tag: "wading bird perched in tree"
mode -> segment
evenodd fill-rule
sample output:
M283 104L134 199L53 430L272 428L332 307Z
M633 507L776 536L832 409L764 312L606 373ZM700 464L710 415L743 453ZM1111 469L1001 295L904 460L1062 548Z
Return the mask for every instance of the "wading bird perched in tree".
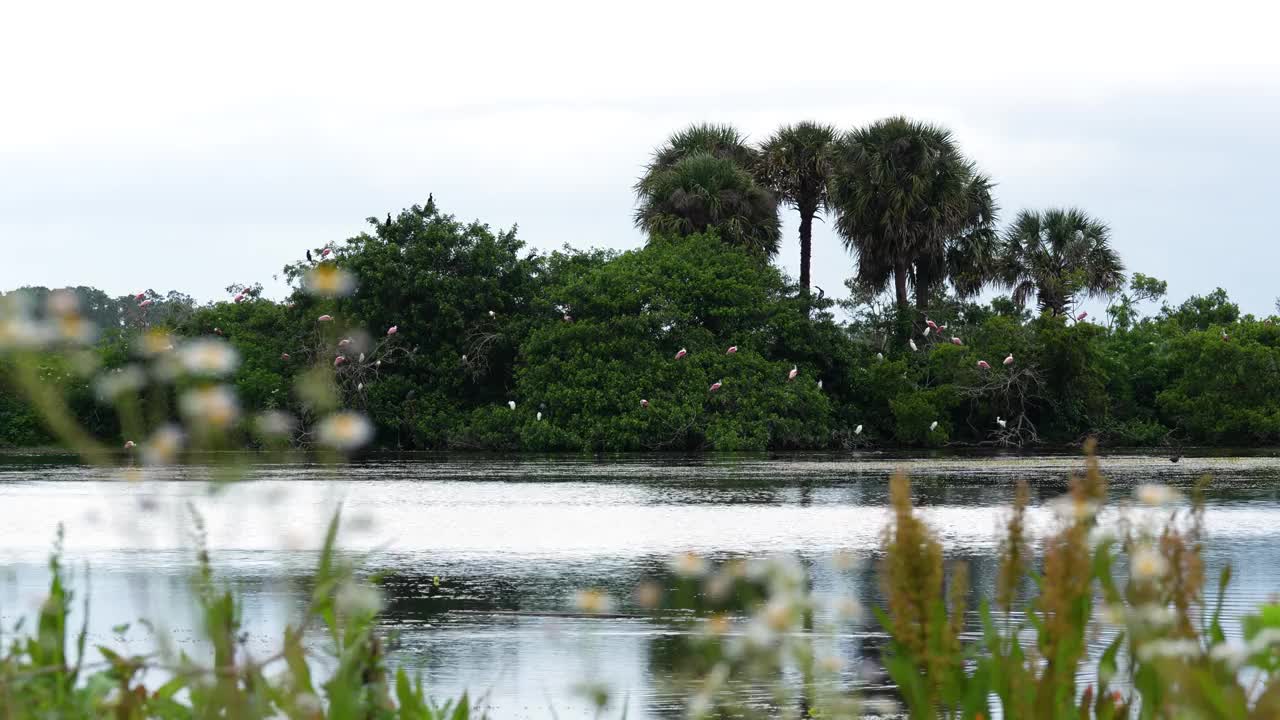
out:
M1024 306L1033 294L1041 311L1063 316L1079 295L1092 296L1108 295L1121 289L1125 280L1123 265L1118 255L1110 246L1110 230L1107 225L1080 210L1072 208L1020 212L1005 234L997 259L1000 283L1012 289L1012 301Z
M280 357L281 357L281 360L285 361L289 360L291 356L287 353L282 353Z
M863 430L863 426L864 425L860 424L855 427L854 432L855 436L859 436L862 432Z
M835 169L834 146L838 135L835 127L811 122L803 122L782 127L761 145L756 173L763 185L771 191L779 202L795 208L799 212L800 272L799 282L802 291L808 292L810 285L810 275L812 240L812 223L817 214L827 210L827 193Z
M132 440L128 440L123 444L123 449L127 450L131 450L136 447L136 443Z
M997 416L996 421L998 425L999 425L1001 429L1005 429L1007 426L1007 421L1000 416Z
M793 368L789 372L787 378L788 381L791 381L795 379L798 373L798 367L793 365Z
M939 423L936 420L931 423L929 427L929 431L931 432L935 431Z
M317 320L319 322L328 322L333 320L332 315L325 314L318 317Z
M516 407L516 402L513 400L511 400L507 403L510 410L514 411Z
M398 331L398 325L394 325L389 327L386 333L388 336L395 335Z
M1007 367L1007 366L1011 366L1014 362L1014 357L1011 352L1003 361L1003 365Z
M911 350L913 351L917 351L919 349L913 339L909 339L908 344Z
M961 338L953 336L950 341L953 345L960 346L964 345Z
M308 262L313 262L312 254L311 253L310 249L306 249L306 258Z
M641 399L640 402L640 406L647 409L648 408L650 404L648 400L646 399Z
M1077 315L1075 319L1077 323L1082 322L1088 317L1088 312L1082 312Z
M979 360L977 363L977 367L982 370L989 370L990 366L988 362L984 360Z
M713 393L719 390L722 386L722 380L714 382L710 387L708 391Z
M726 350L726 355L728 355L735 354L738 350L737 346L731 346Z
M687 355L687 350L684 348L682 348L675 354L674 359L679 360Z

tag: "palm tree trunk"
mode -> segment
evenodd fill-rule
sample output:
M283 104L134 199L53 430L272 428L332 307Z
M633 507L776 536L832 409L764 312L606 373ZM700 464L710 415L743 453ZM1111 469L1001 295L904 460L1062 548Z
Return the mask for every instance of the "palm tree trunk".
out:
M801 215L799 232L800 240L800 286L803 293L808 294L810 286L811 244L812 226L814 211L802 211Z
M904 259L895 260L894 269L894 277L896 297L896 301L899 311L904 312L910 310L910 301L908 293L908 264Z

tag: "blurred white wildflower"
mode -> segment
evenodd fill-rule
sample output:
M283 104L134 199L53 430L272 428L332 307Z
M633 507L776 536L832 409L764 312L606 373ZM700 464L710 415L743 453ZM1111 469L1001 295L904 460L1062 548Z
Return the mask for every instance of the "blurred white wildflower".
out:
M615 606L611 597L602 591L594 589L583 589L576 592L574 598L574 605L580 612L595 614L612 612Z
M1131 624L1150 628L1161 628L1171 626L1176 620L1176 612L1167 606L1148 603L1132 607L1127 613L1127 619Z
M260 413L255 420L255 427L258 433L264 436L277 438L289 435L293 430L296 424L295 418L287 412L276 410Z
M1130 566L1131 576L1141 581L1151 581L1164 577L1168 570L1168 562L1158 551L1149 546L1141 546L1130 555Z
M36 322L30 317L24 314L13 315L0 317L0 350L13 349L37 349L47 345L51 338L47 327Z
M1079 500L1070 495L1064 495L1051 500L1047 504L1053 513L1062 521L1072 523L1086 521L1096 516L1099 507L1097 503L1085 500Z
M863 607L856 598L849 596L840 596L833 602L831 610L838 621L846 623L857 623L862 620L864 613Z
M174 338L166 332L156 329L151 329L144 333L141 340L141 346L143 354L149 357L154 357L173 350L175 345Z
M182 447L184 440L184 435L179 427L169 424L158 429L143 443L142 456L145 464L154 466L172 464Z
M184 343L179 351L179 357L184 368L190 373L201 376L222 377L235 370L239 361L238 352L224 340L204 338Z
M1146 505L1158 507L1175 503L1181 499L1181 493L1165 485L1151 484L1138 485L1133 494L1138 501Z
M324 709L321 700L315 695L311 693L303 692L296 695L293 700L295 710L300 716L309 717L318 717L322 715Z
M307 292L317 296L331 298L349 295L355 288L355 279L354 275L331 264L327 264L314 267L304 278L304 287Z
M1187 639L1156 639L1141 645L1138 649L1138 655L1140 659L1147 661L1158 658L1189 660L1199 656L1202 652L1198 641Z
M184 393L179 400L179 409L188 420L200 425L223 429L233 424L239 417L239 403L233 391L227 386L220 385L195 388Z
M51 330L46 331L53 339L63 344L78 345L89 345L97 336L97 329L95 325L80 315L72 313L55 317L51 319Z
M1234 641L1228 641L1216 645L1211 648L1209 654L1210 658L1223 663L1233 670L1238 669L1246 662L1250 654L1250 648L1242 643Z
M342 411L330 415L321 422L317 429L317 435L320 443L341 451L352 451L368 443L373 437L373 427L369 420L359 413L348 411Z
M708 563L702 556L689 552L680 555L673 559L671 563L671 567L674 573L679 576L685 578L699 578L704 576L708 570Z
M761 611L759 617L766 623L770 630L776 633L785 633L797 625L801 618L800 606L787 598L774 598L769 600Z
M120 395L135 393L145 385L145 377L143 373L137 366L131 365L103 372L95 381L95 393L100 402L107 403L115 402Z
M352 581L345 583L340 587L335 595L335 607L341 613L347 615L368 615L375 614L382 609L382 598L380 593L376 588Z
M1249 648L1252 654L1264 652L1277 645L1280 645L1280 628L1266 628L1259 631L1253 638L1248 641Z

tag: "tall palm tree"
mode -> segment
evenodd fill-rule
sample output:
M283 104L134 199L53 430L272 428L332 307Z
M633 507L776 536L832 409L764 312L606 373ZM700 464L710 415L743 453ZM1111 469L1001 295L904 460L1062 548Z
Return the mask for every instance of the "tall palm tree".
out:
M646 181L660 172L668 170L681 160L690 155L701 152L734 161L744 169L750 171L757 161L758 153L747 141L746 136L731 125L703 123L692 125L671 135L666 144L656 150L643 176L636 186L637 194L645 195Z
M857 281L871 290L884 290L892 281L899 310L909 309L908 285L915 287L917 304L923 308L933 290L948 280L962 293L973 293L987 281L996 207L990 193L991 183L960 151L949 131L940 127L895 116L846 134L837 144L837 169L832 181L829 201L836 214L835 227L847 248L858 256Z
M776 256L781 231L775 201L771 193L757 185L749 173L732 160L703 152L696 152L680 160L667 169L652 175L635 216L636 225L653 236L683 236L703 232L714 228L725 242L768 257Z
M828 190L834 167L834 149L837 133L834 127L810 122L802 122L795 125L783 126L761 146L757 169L757 175L765 186L774 193L778 200L797 209L800 215L800 286L807 293L810 286L812 223L818 212L827 210Z
M1106 224L1075 208L1020 212L1006 233L999 257L1001 282L1012 289L1012 301L1024 306L1034 293L1041 310L1057 315L1066 313L1081 293L1090 296L1111 294L1121 289L1125 280L1124 268L1119 256L1110 245L1110 230Z

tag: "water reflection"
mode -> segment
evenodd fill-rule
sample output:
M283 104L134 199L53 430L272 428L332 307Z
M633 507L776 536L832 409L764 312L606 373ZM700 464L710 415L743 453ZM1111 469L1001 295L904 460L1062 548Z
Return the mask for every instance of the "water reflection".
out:
M189 506L205 517L216 570L245 600L246 628L263 655L269 654L281 625L301 609L324 522L340 502L348 521L344 545L371 554L388 599L384 628L399 635L396 660L423 672L436 695L453 696L465 689L487 697L496 718L591 715L590 703L570 690L582 680L602 681L615 689L615 712L625 703L630 718L679 716L679 699L665 682L678 658L681 627L643 616L631 594L644 579L663 576L670 556L691 550L718 560L797 552L812 572L815 593L856 595L867 606L880 603L873 562L886 511L888 474L901 465L912 474L917 503L948 549L948 558L967 561L976 592L989 596L995 583L997 532L1014 479L1026 478L1034 489L1028 527L1042 534L1051 521L1043 502L1062 493L1076 457L904 458L870 455L799 457L552 459L438 456L376 459L340 471L301 463L256 468L253 482L215 488L200 466L146 472L138 482L118 482L120 476L45 457L0 457L0 614L6 624L39 605L47 578L44 561L58 523L66 523L68 560L91 567L90 642L148 647L147 630L136 626L121 640L110 627L142 616L163 618L162 632L180 645L193 644L198 633L184 601L191 568ZM1227 608L1236 615L1280 589L1280 570L1272 547L1280 536L1280 461L1259 457L1186 459L1175 465L1160 457L1111 457L1102 462L1116 498L1126 497L1137 482L1164 482L1188 489L1203 473L1213 473L1206 523L1212 538L1206 559L1210 578L1228 561L1238 570ZM864 660L877 658L884 638L868 629L820 638L843 662L847 682L866 674ZM600 588L618 600L617 612L602 618L572 613L571 592L582 587ZM836 552L852 552L868 561L853 573L836 571L831 561Z

